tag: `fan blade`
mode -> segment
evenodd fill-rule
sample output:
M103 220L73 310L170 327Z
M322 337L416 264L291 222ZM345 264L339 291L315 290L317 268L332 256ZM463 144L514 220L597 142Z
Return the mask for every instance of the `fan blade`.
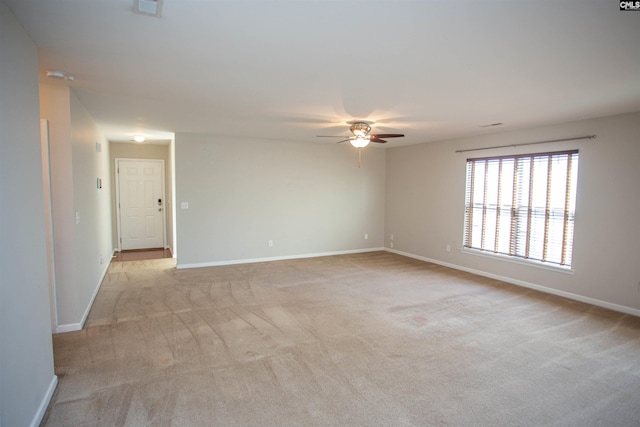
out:
M402 134L374 134L370 135L372 139L376 138L394 138L403 137L406 135Z
M350 141L350 139L345 139L341 141L336 142L338 143L336 144L344 143L342 142Z
M335 136L323 135L318 135L315 137L323 137L340 138L350 138L347 136L341 136L333 135Z
M386 143L387 141L377 138L373 138L373 136L370 140L370 142L381 143Z

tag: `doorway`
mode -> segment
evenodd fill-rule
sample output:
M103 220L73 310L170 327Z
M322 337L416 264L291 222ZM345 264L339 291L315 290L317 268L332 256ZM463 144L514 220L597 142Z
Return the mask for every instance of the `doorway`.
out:
M160 248L165 250L166 246L165 226L166 220L165 209L164 160L138 159L128 159L116 158L116 193L117 213L118 251Z
M172 255L170 249L152 249L146 250L129 250L115 253L112 258L112 262L142 261L143 261L172 258Z

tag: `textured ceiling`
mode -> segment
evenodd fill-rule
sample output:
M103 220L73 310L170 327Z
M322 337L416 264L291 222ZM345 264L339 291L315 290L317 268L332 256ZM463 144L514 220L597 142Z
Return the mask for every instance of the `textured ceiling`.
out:
M617 1L314 1L240 1L165 0L161 19L132 13L133 0L4 0L38 45L40 69L63 69L76 77L69 85L111 141L128 141L134 133L144 133L151 139L166 139L174 132L192 132L306 142L333 143L317 134L347 134L348 121L370 120L376 132L404 132L407 138L390 141L389 147L623 113L640 110L640 13L620 11ZM505 124L495 128L479 127L497 121Z

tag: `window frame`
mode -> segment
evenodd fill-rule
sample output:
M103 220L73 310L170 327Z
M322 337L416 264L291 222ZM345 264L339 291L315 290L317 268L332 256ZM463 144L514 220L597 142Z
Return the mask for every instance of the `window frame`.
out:
M462 252L563 272L573 272L573 246L575 226L579 159L579 149L546 152L467 158L465 164L465 190ZM501 191L506 189L512 194L505 196L506 203L501 202ZM501 218L509 222L509 227L500 227ZM532 256L529 249L532 244L539 253ZM508 173L512 176L506 176L502 166L506 160ZM542 203L532 199L542 197L546 200ZM484 240L489 228L489 244ZM474 222L476 215L481 215L481 219ZM543 170L535 174L535 167ZM479 164L484 169L474 170ZM559 165L560 176L555 174ZM491 222L487 222L488 210ZM501 234L506 234L507 238L500 238ZM565 187L559 191L559 184ZM557 230L560 224L562 233ZM550 228L556 229L550 234ZM534 220L539 222L532 226ZM559 201L563 205L558 208Z

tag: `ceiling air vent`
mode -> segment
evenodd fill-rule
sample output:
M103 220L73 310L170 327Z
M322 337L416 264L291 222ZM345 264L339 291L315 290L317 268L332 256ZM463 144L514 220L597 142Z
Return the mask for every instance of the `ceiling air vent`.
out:
M162 0L134 0L134 12L145 15L150 16L161 17Z

